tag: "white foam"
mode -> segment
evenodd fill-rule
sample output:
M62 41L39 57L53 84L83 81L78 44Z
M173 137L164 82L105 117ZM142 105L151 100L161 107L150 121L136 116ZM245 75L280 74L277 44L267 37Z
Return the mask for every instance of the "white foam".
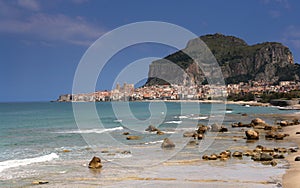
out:
M45 162L53 160L59 158L59 157L56 153L52 153L50 154L38 157L32 158L23 159L13 160L9 160L0 162L0 172L2 172L4 170L15 167L23 166L35 163Z
M230 110L226 110L226 113L232 113L232 111Z
M183 122L181 121L169 121L164 123L168 124L181 124Z
M79 130L73 130L67 131L57 132L55 133L71 134L83 134L94 133L98 133L98 134L106 132L110 132L118 130L122 130L124 128L122 127L115 127L115 128L99 129L95 129Z
M162 143L163 141L164 140L160 140L158 141L146 142L145 145L154 144L158 143Z
M180 116L173 116L176 118L183 119L187 119L189 117L187 116L182 115Z
M192 117L189 119L198 120L203 120L209 118L207 117Z
M163 133L168 134L174 134L176 132L174 131L163 131Z
M121 119L117 119L117 120L112 121L117 123L119 122L120 123L123 121Z
M122 158L120 159L125 158L129 158L133 156L130 154L123 154L117 153L119 154L114 155L114 158L120 158L118 159Z

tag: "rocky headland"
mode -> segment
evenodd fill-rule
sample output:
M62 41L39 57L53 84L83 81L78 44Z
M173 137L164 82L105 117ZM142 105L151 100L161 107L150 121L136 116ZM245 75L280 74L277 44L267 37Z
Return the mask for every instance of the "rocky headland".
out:
M217 33L217 34L201 36L200 38L208 47L216 59L221 68L225 81L228 84L232 83L247 82L250 80L260 81L261 80L274 83L281 81L300 80L300 65L294 63L292 53L289 48L278 42L264 42L259 44L249 45L242 39L232 36L227 36ZM167 82L156 78L156 75L160 75L167 78L171 75L178 75L183 73L171 67L165 62L169 61L174 63L184 70L188 76L182 82L182 84L200 84L207 83L204 74L192 58L188 56L185 52L190 52L197 53L194 44L196 39L189 41L185 49L179 51L167 56L160 60L155 61L150 64L147 85L165 84Z

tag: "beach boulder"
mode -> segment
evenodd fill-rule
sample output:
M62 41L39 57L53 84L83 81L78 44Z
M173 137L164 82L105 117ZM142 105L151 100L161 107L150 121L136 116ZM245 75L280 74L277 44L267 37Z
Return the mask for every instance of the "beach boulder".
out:
M92 169L97 169L102 168L101 159L98 157L94 156L90 162L89 163L88 167Z
M155 126L151 125L150 125L144 130L150 132L154 132L159 131Z
M38 185L47 184L50 182L42 180L36 180L38 181L34 181L33 180L32 185Z
M140 140L142 138L139 136L127 136L126 139L129 140Z
M234 128L241 127L252 127L252 125L250 124L245 124L241 122L237 122L239 123L234 123L230 125Z
M269 131L271 132L267 132L265 136L266 139L270 139L283 140L285 137L290 136L288 134L278 133L274 131Z
M209 155L203 155L202 158L204 160L209 160Z
M259 133L257 131L253 130L250 129L250 130L245 131L246 136L248 140L258 140L259 138Z
M300 156L297 156L295 159L295 161L300 161Z
M221 128L221 126L217 124L212 124L211 127L211 131L214 132L219 132Z
M288 121L280 121L279 124L281 126L288 126L289 122L288 124Z
M242 158L243 154L242 152L236 151L234 153L233 151L232 157L241 158Z
M276 132L272 131L268 132L267 132L265 136L266 139L275 139L277 134Z
M228 132L228 128L227 128L223 126L222 125L219 131L220 132Z
M276 166L277 164L277 162L273 160L269 161L263 161L262 163L263 165L267 165Z
M198 134L202 134L206 133L206 132L208 129L208 127L204 125L200 124L198 124L197 134L198 132Z
M286 134L278 133L275 138L277 140L283 140L284 138L285 137L289 135Z
M194 139L201 140L204 138L203 134L196 134L195 136L194 134Z
M296 148L290 148L289 147L288 152L293 153L298 152L298 149Z
M169 138L165 138L162 144L161 143L161 148L166 149L171 149L175 147L175 145Z
M252 120L251 123L255 125L261 124L265 124L265 120L264 122L263 120L259 118L256 118Z
M259 118L256 118L252 120L250 124L254 129L265 129L266 126L270 126L264 122L266 121L263 121L263 120Z
M231 157L231 151L229 150L228 150L221 152L218 156L218 158L222 159L220 160L225 160Z
M256 153L251 159L255 161L272 161L273 159L273 158L270 154L266 153Z
M293 124L296 125L300 124L299 119L296 118L292 120Z
M255 155L255 151L248 150L242 153L244 154L242 155L247 156L254 156Z
M164 135L165 133L159 130L155 133L158 135Z
M285 148L274 148L274 151L277 152L282 153L286 153L288 150Z
M213 154L209 156L208 159L209 160L217 160L218 158L219 157L215 154Z
M284 159L285 157L283 154L273 153L272 156L274 159Z
M261 153L260 156L260 161L272 161L273 159L274 158L270 155L266 153Z

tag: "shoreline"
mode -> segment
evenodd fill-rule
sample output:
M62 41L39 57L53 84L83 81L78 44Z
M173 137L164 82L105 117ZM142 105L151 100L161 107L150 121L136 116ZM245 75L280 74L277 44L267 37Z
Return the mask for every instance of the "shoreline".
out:
M145 100L125 101L82 101L52 101L50 102L65 103L86 103L92 102L96 103L109 102L150 102L157 102L176 103L191 103L210 104L231 104L247 106L252 106L271 107L276 107L280 108L280 106L274 106L269 103L265 103L254 101L238 101L218 100L188 100L184 99L186 100ZM286 108L281 106L282 110L300 110L300 104L295 104L297 105L292 105Z
M181 102L188 103L194 103L213 104L234 104L241 105L260 106L266 106L264 107L272 106L271 104L267 103L263 103L255 101L237 101L219 100L191 100L186 99L182 100L144 100L126 101L87 101L51 101L49 102L67 103L86 103L93 102L97 103L108 102L162 102L173 103L171 102L177 103Z

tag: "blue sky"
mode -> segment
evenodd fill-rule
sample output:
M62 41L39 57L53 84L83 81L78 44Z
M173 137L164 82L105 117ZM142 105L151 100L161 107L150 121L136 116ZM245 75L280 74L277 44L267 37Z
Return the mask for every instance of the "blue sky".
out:
M199 36L214 33L220 33L241 37L249 44L271 41L281 42L292 50L296 62L300 62L300 1L294 0L255 0L244 1L236 0L220 1L214 0L192 1L153 0L149 1L133 0L128 1L102 0L53 0L49 1L37 0L0 0L0 83L1 87L0 94L0 101L42 101L55 100L59 94L71 93L74 74L77 66L83 54L93 42L105 33L111 30L126 24L142 21L162 21L176 24L189 30ZM110 89L116 74L130 63L138 59L152 56L163 57L176 50L166 46L151 44L144 44L134 46L117 54L109 63L100 76L96 89Z

